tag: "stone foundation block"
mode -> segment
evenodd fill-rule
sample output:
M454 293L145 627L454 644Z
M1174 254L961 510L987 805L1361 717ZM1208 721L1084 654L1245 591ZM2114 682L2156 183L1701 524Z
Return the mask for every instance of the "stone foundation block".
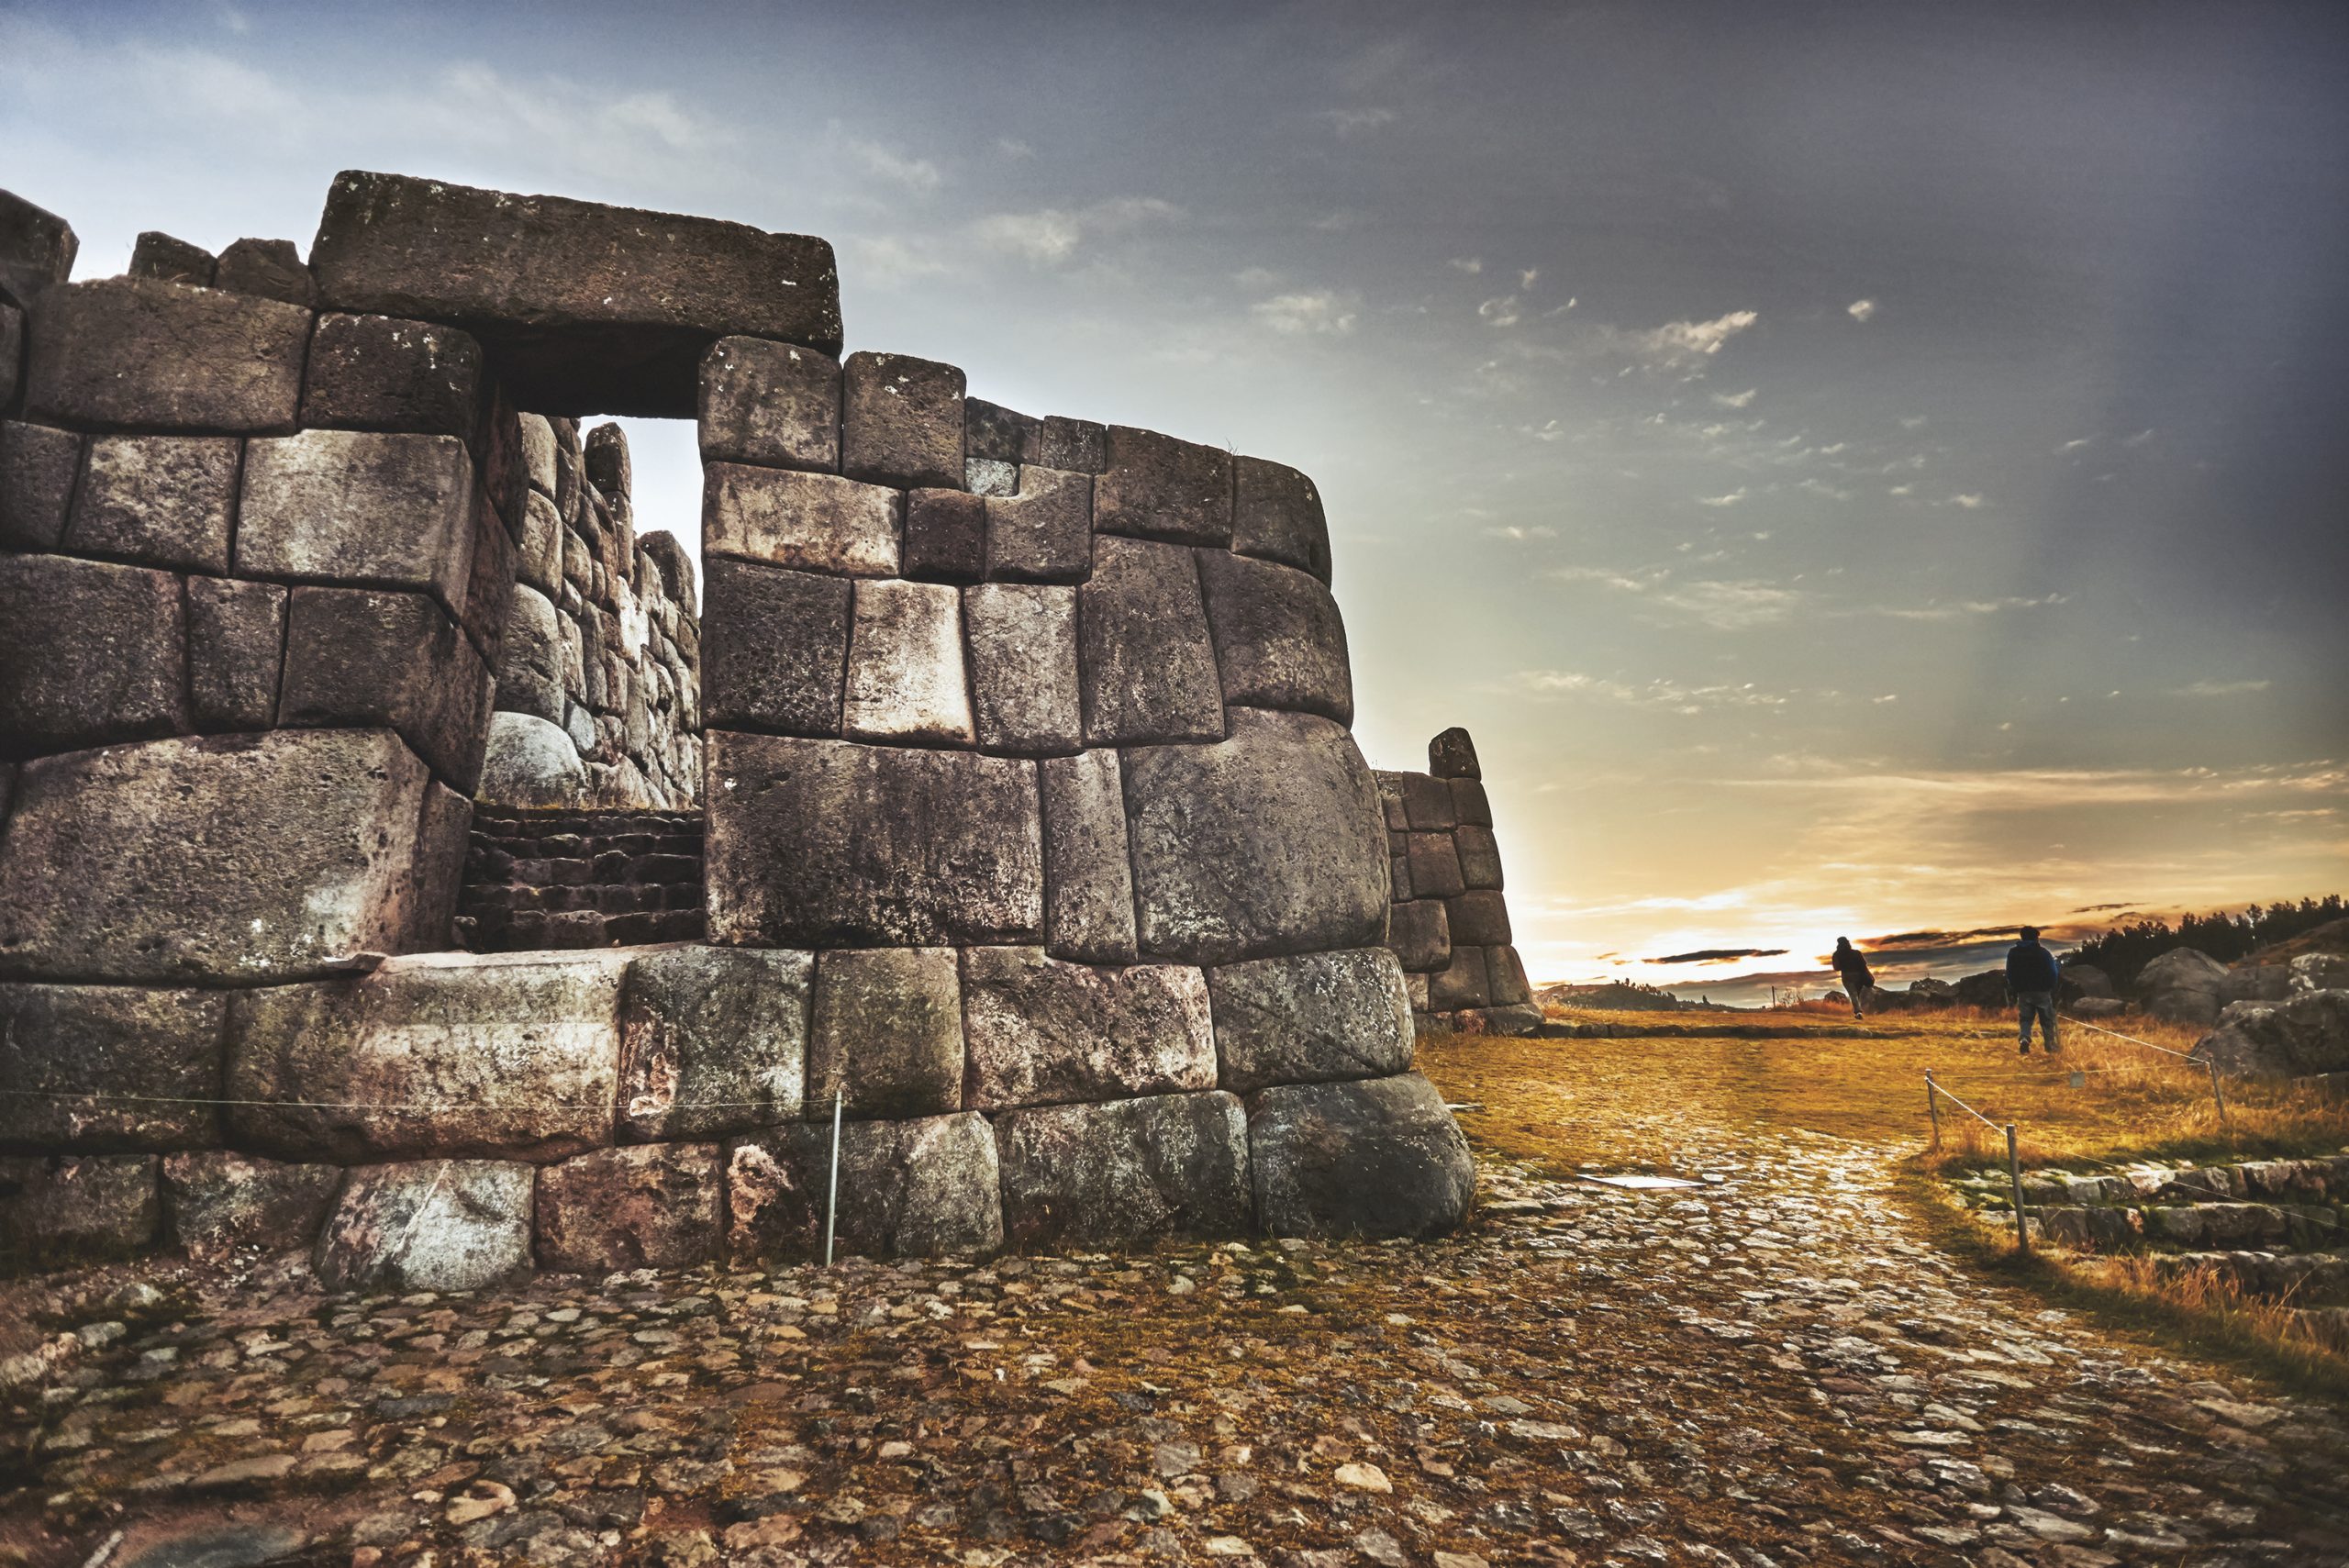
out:
M1318 713L1350 725L1353 707L1345 632L1336 602L1320 580L1280 564L1218 551L1201 551L1198 559L1226 703Z
M1046 759L1041 765L1046 900L1046 948L1054 957L1089 963L1131 963L1139 955L1131 869L1118 752L1108 749Z
M213 1105L174 1101L209 1101L219 1097L227 999L221 993L108 986L0 984L0 1083L14 1093L0 1095L0 1146L40 1152L152 1151L203 1147L219 1141L218 1112Z
M318 1240L313 1257L315 1273L325 1289L377 1292L463 1292L519 1282L531 1273L533 1199L537 1173L531 1165L491 1161L443 1159L352 1169Z
M317 285L292 240L245 238L232 243L221 252L216 264L212 286L228 291L253 295L306 307L317 304Z
M1037 948L974 947L963 951L964 1004L969 1046L969 1105L975 1109L1108 1099L1212 1088L1216 1083L1215 1048L1206 979L1197 968L1160 964L1099 968L1065 962Z
M899 575L898 492L835 476L712 462L705 466L703 546L705 558L725 555L804 570L852 576L893 577Z
M1005 1231L1009 1245L1023 1249L1118 1248L1141 1245L1167 1235L1210 1237L1243 1234L1251 1229L1252 1210L1246 1119L1235 1095L1212 1091L1092 1104L1047 1106L1010 1112L999 1118L996 1129L1002 1172Z
M1461 943L1456 937L1449 965L1431 977L1430 1004L1437 1012L1485 1007L1492 1003L1485 948Z
M272 300L173 283L126 277L56 285L43 290L31 304L24 405L33 417L100 428L131 428L158 432L264 433L295 429L311 318L309 311Z
M845 1115L863 1120L907 1118L942 1115L964 1108L964 1028L963 998L955 951L949 947L845 950L824 952L816 962L813 1019L807 1055L806 1113L810 1118L829 1118L836 1092L843 1095Z
M536 1197L537 1261L540 1268L555 1272L596 1274L643 1268L676 1269L718 1258L724 1241L724 1152L717 1143L652 1143L599 1151L539 1170Z
M0 424L0 548L15 550L54 550L61 542L81 464L84 437L47 427L11 421Z
M747 338L728 338L713 345L700 362L697 426L702 460L820 472L839 471L842 366L830 356L790 344Z
M1094 527L1098 533L1229 549L1233 539L1233 474L1231 455L1223 449L1189 442L1151 431L1113 425L1107 431L1107 464L1094 490Z
M986 1120L973 1112L916 1120L850 1123L842 1129L836 1246L841 1252L878 1256L985 1255L1001 1249L1004 1235L996 1145ZM821 1256L824 1236L831 1128L828 1122L808 1124L730 1147L728 1183L729 1253L736 1259Z
M960 490L918 489L907 494L902 568L906 577L920 581L961 584L976 583L986 574L987 526L985 498Z
M1208 971L1221 1087L1241 1094L1275 1084L1389 1076L1408 1070L1413 1052L1409 996L1397 955L1383 947L1251 962Z
M1092 516L1094 481L1089 475L1028 465L1019 470L1017 492L1009 495L990 495L985 498L986 575L996 581L1074 584L1084 581L1093 570Z
M958 367L904 355L858 352L843 361L841 440L841 472L851 478L901 487L960 488L964 482L965 376Z
M984 751L1046 757L1074 752L1082 744L1080 684L1077 655L1077 589L1034 584L990 583L963 590L963 606L970 653L976 741Z
M1393 906L1390 915L1389 942L1406 971L1415 973L1437 972L1448 968L1452 960L1452 942L1445 906L1442 899L1416 899Z
M1249 1097L1250 1151L1259 1222L1271 1234L1315 1237L1405 1237L1438 1234L1459 1223L1473 1198L1476 1173L1465 1141L1435 1087L1417 1073L1367 1081L1267 1088Z
M83 1259L123 1257L146 1248L156 1240L161 1216L157 1158L148 1153L77 1157L0 1157L0 1267L17 1270Z
M189 728L181 582L175 575L145 568L48 556L0 556L0 751L46 751L164 735Z
M641 1140L711 1138L787 1123L801 1116L815 957L804 951L686 946L644 952L629 965L621 1003L620 1136Z
M241 442L230 437L102 436L92 439L86 465L64 536L65 547L77 553L103 556L159 567L224 574L228 571Z
M438 774L470 795L479 781L493 695L490 675L481 658L439 604L422 595L355 589L303 587L293 590L288 612L287 652L278 722L287 727L387 727L396 730Z
M846 579L744 562L719 556L707 559L709 639L704 658L706 722L712 727L810 736L837 736L841 731L854 585Z
M436 434L473 441L480 426L486 373L481 345L468 334L451 327L380 316L329 314L319 317L312 338L303 393L302 421L306 428Z
M1486 956L1489 992L1495 1011L1529 1006L1532 1003L1532 991L1520 954L1513 946L1504 944L1488 950Z
M1096 544L1094 575L1078 589L1080 655L1084 729L1087 745L1140 745L1187 740L1222 740L1226 732L1221 684L1192 551L1174 546L1106 536Z
M165 1241L195 1258L208 1261L224 1260L242 1251L310 1251L346 1178L343 1168L328 1164L291 1164L219 1150L168 1155L161 1163Z
M1323 504L1311 480L1295 469L1258 458L1236 458L1232 549L1241 554L1278 562L1308 573L1328 584L1332 567Z
M235 554L237 574L328 583L352 583L430 592L455 614L462 615L473 560L474 474L465 443L454 437L328 430L248 442Z
M855 584L841 731L850 739L941 745L970 745L974 739L969 681L964 663L960 591L948 584L865 580Z
M278 584L196 576L187 581L185 605L191 717L197 728L212 731L254 732L268 729L275 722L285 635L288 591Z
M1474 945L1501 946L1512 941L1506 900L1497 891L1466 892L1446 900L1450 929L1456 942Z

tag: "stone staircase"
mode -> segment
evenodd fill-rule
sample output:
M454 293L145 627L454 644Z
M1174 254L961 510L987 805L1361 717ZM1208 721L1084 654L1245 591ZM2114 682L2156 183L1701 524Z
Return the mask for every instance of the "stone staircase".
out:
M697 813L599 810L477 810L473 816L456 928L459 943L472 952L507 952L696 940L705 936L703 817Z

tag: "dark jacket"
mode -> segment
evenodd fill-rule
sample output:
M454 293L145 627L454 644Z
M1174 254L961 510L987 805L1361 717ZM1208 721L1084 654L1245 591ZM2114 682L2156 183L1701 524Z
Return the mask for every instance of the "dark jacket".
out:
M2054 953L2035 940L2019 942L2010 949L2006 959L2005 970L2008 987L2011 993L2052 993L2057 988L2059 967Z
M1833 956L1833 966L1848 987L1864 988L1873 986L1873 975L1862 953L1857 949L1839 948Z

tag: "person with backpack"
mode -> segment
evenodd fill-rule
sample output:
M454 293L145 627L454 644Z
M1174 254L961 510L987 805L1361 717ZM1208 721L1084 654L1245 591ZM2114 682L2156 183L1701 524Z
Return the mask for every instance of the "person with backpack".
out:
M1874 984L1873 976L1863 954L1852 946L1847 937L1839 937L1831 962L1842 982L1856 1021L1864 1018L1864 1005Z
M2039 929L2027 925L2020 929L2020 940L2008 951L2005 967L2006 984L2010 997L2019 1009L2020 1053L2027 1056L2031 1051L2033 1018L2039 1019L2044 1049L2049 1055L2060 1052L2056 1031L2056 995L2060 971L2055 956L2039 941Z

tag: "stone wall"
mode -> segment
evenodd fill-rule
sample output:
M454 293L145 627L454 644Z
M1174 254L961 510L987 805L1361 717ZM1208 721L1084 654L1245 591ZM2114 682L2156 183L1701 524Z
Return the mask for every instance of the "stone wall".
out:
M1474 743L1465 730L1454 727L1431 740L1429 773L1379 772L1377 779L1387 837L1393 899L1389 941L1406 973L1414 1018L1420 1028L1529 1035L1542 1020L1514 942L1505 896L1502 866Z
M698 940L704 935L703 824L699 813L563 810L507 811L476 807L455 928L458 942L470 952L498 952L593 948Z

